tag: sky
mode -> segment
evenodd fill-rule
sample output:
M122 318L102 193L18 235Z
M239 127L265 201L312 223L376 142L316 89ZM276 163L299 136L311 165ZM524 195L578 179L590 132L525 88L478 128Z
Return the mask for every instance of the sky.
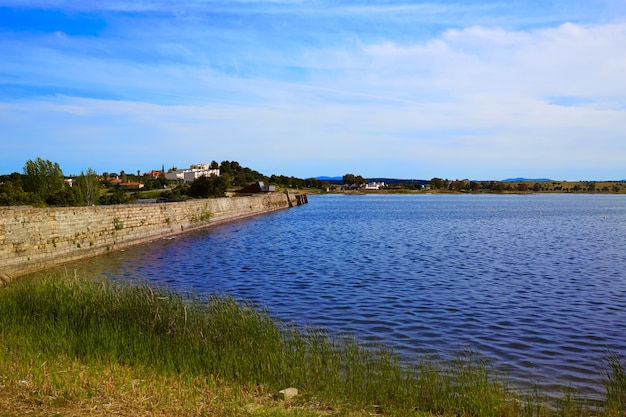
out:
M496 180L517 177L563 180L620 180L626 178L626 2L622 0L459 0L455 1L331 0L0 0L0 173L22 172L26 161L39 157L59 163L67 176L92 168L98 172L135 172L228 160L264 173L304 178L353 174L368 178L449 179Z

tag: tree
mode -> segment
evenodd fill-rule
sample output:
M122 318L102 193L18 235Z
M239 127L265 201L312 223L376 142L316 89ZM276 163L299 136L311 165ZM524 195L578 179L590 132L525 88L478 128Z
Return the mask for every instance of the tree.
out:
M92 168L88 168L86 173L81 172L80 176L77 177L74 182L73 187L75 191L77 202L80 205L85 205L90 206L95 204L99 201L100 195L100 186L97 173Z
M229 174L232 172L231 165L230 161L226 160L220 163L220 173L223 174Z
M456 192L460 192L468 188L468 182L460 180L456 180L451 183L451 189Z
M430 184L431 188L436 189L440 189L444 187L444 182L442 179L435 177L430 180Z
M230 165L231 171L236 172L242 169L241 165L236 161L231 161Z
M21 178L13 180L6 180L0 183L0 206L29 205L34 205L41 204L41 200L33 192L25 192L22 188L22 183Z
M194 180L191 184L188 192L191 197L201 198L216 197L223 197L228 187L228 179L222 176L211 175L210 177L202 176Z
M356 182L356 176L353 174L345 174L342 178L343 183L349 185L355 184Z
M161 188L165 188L169 181L166 179L164 171L162 170L157 179Z
M24 170L25 177L23 183L23 187L24 191L33 193L39 197L43 201L47 200L50 196L63 190L65 186L63 174L59 164L38 157L35 161L29 160L25 163Z
M46 203L51 206L72 206L76 205L76 198L75 194L69 188L64 188L52 194L46 198Z

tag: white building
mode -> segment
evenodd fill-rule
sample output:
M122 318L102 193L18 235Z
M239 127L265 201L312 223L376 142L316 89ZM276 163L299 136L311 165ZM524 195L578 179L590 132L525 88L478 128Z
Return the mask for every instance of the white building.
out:
M202 176L210 177L212 175L220 176L220 169L212 169L209 164L195 164L191 165L189 169L173 171L165 174L166 179L176 181L191 182L198 178Z
M369 182L371 183L367 183L365 187L366 190L379 190L380 188L385 186L385 183L383 182Z

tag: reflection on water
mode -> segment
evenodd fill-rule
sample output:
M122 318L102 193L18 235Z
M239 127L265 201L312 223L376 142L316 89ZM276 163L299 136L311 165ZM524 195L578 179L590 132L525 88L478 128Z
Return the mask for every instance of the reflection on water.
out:
M428 354L451 354L470 348L490 358L514 382L536 383L548 390L558 384L583 388L588 395L595 396L601 389L597 364L609 348L626 355L626 198L622 196L592 195L482 195L342 196L312 196L308 205L216 227L210 230L165 240L69 265L61 269L124 280L139 280L199 294L220 293L248 299L266 307L281 320L322 327L341 333L350 333L363 340L383 340L409 359Z

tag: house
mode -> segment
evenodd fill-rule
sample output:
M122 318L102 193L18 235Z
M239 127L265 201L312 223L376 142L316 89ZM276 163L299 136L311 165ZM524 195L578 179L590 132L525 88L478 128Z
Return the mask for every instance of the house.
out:
M237 193L242 194L268 193L273 192L276 190L274 185L265 185L264 182L259 181L259 182L249 185L240 190L236 191Z
M202 176L210 177L212 175L220 176L220 169L212 169L209 164L195 164L191 165L189 169L172 171L165 174L166 179L174 181L187 182L191 182L198 178Z
M125 189L139 189L144 188L144 184L139 182L120 182L119 185L120 188Z
M382 187L385 187L385 183L383 182L370 182L366 184L365 189L368 190L378 190Z
M158 179L161 174L164 171L158 170L151 170L151 171L144 173L143 176L153 179Z

